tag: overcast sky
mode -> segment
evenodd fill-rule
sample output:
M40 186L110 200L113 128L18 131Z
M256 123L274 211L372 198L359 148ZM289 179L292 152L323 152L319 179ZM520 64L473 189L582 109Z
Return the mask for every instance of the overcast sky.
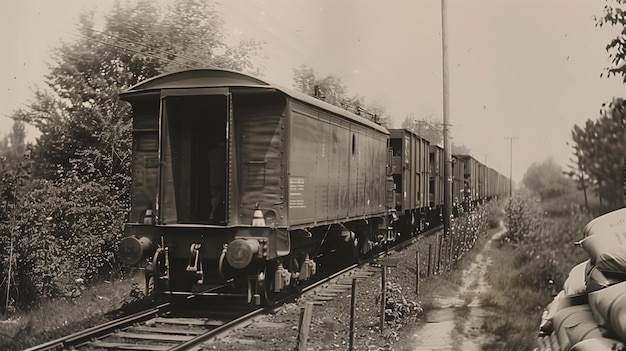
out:
M510 162L510 141L505 137L513 137L513 179L520 180L530 163L552 157L565 167L571 152L566 144L573 126L598 117L601 105L615 97L626 97L626 89L619 77L599 78L609 63L605 47L617 29L595 27L593 16L602 14L604 0L448 0L447 14L450 79L450 116L454 143L468 146L476 159L508 175ZM304 63L315 69L319 76L334 75L346 82L350 95L359 94L385 105L397 128L406 116L412 114L417 118L442 119L441 0L242 0L224 2L218 7L225 21L224 29L233 42L244 36L264 41L264 78L285 86L292 86L293 69ZM112 1L63 0L50 1L38 0L14 1L0 0L0 90L0 116L5 116L32 97L31 88L41 84L49 60L49 51L61 40L74 40L76 18L81 11L94 8L107 11ZM0 134L5 136L12 122L0 117Z

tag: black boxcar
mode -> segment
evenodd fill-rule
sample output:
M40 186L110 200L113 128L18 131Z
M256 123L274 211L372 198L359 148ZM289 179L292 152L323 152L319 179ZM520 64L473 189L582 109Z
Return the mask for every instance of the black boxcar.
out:
M148 290L166 294L213 294L217 289L236 288L250 301L271 303L277 292L306 280L315 272L316 254L345 247L357 256L363 256L376 245L394 236L389 232L388 213L393 206L387 163L388 131L371 121L316 99L241 73L214 69L193 69L159 76L140 83L120 95L132 105L133 133L133 180L130 216L120 248L120 256L126 264L145 267Z
M410 131L405 129L390 129L390 143L392 154L391 170L394 182L395 194L395 209L402 218L401 225L408 231L419 231L423 229L425 224L430 192L430 159L429 154L430 142Z

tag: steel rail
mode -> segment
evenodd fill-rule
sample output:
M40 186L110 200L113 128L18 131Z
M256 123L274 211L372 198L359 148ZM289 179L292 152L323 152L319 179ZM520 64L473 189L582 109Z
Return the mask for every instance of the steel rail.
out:
M198 345L241 324L255 316L267 311L269 308L261 307L250 312L207 332L192 339L182 343L168 350L169 351L196 350L201 350L202 348L195 347Z
M92 327L79 332L62 337L30 348L23 351L33 351L54 350L70 346L75 347L79 347L93 338L101 337L108 334L117 329L131 324L154 315L170 304L171 303L164 303L153 308L127 316L120 318Z

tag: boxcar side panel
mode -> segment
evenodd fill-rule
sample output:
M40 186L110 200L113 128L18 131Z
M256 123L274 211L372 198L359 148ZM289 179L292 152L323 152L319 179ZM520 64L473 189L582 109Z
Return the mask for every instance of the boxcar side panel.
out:
M315 220L316 212L316 200L317 184L321 183L322 179L316 179L319 175L316 171L317 164L318 124L317 116L312 115L313 111L300 111L292 111L290 127L291 131L290 145L289 184L289 218L291 224L296 223L311 222Z
M239 192L238 198L233 201L234 212L238 218L239 223L251 224L257 203L264 210L270 208L276 211L278 223L284 226L286 214L284 203L286 198L286 193L292 189L285 189L286 168L285 163L285 98L280 94L254 94L248 95L242 94L233 96L233 106L235 123L234 127L237 132L237 159L239 164L238 185ZM308 202L307 193L297 198L302 199L305 206ZM309 179L300 178L304 187ZM303 143L311 143L314 136L309 139ZM236 219L232 218L231 223L237 223ZM289 180L287 184L291 185Z
M292 226L311 226L326 223L340 222L353 218L375 215L384 212L385 191L386 135L327 112L313 108L295 101L291 101L289 181L289 221Z
M316 201L315 218L319 220L328 220L331 215L329 204L331 202L329 198L329 192L331 179L331 175L329 169L328 142L330 139L329 135L330 125L329 120L322 115L320 115L320 119L318 120L317 135L318 142L317 144L315 178L326 182L327 186L325 187L316 187L316 192L315 197Z

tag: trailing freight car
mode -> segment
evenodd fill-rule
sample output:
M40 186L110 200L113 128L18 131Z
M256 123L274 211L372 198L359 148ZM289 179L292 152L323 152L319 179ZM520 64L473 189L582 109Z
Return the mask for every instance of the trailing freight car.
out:
M484 194L484 190L481 189L484 185L484 181L483 177L484 173L482 170L484 166L470 155L456 155L458 159L463 161L465 165L464 170L464 189L462 202L464 203L465 210L469 210L473 206L482 199L481 194Z
M453 206L452 210L455 217L461 214L462 210L462 206L464 197L464 182L465 164L464 160L460 158L455 155L452 155L452 202L453 200L452 206Z
M494 198L498 198L509 195L510 182L508 178L499 173L494 169L488 167L487 188L487 199L489 200Z
M400 232L422 231L427 222L427 214L430 189L430 142L410 131L405 129L390 129L390 146L392 154L391 171L394 185L395 201L395 209L402 219L396 223Z
M384 248L400 236L411 237L427 226L440 224L444 192L444 154L442 148L407 130L395 129L390 131L367 119L314 98L242 73L216 69L194 69L162 75L139 83L119 96L132 105L133 136L131 209L119 250L121 261L130 266L145 268L147 293L158 295L239 295L254 303L273 304L277 295L289 288L301 288L315 274L320 257L334 252L347 253L357 261ZM485 173L471 156L455 156L452 178L454 194L463 192L462 201L485 195L486 180L477 174ZM488 184L499 192L500 184Z
M156 293L209 295L217 293L239 293L250 301L271 304L282 289L297 286L314 275L318 253L346 248L359 258L396 236L390 229L390 211L394 207L387 167L388 131L371 121L303 94L273 85L260 79L232 71L212 69L194 69L159 76L139 83L120 95L133 106L133 178L130 216L120 248L120 256L125 264L146 267L147 287Z

